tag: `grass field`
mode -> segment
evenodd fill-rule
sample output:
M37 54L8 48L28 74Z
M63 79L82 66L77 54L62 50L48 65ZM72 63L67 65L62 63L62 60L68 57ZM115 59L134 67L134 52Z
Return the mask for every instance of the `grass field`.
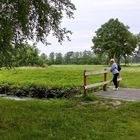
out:
M58 99L44 100L34 99L23 101L19 101L11 100L0 98L0 140L139 140L140 136L140 102L129 102L112 100L108 99L104 99L97 97L93 95L89 95L86 97L73 97L69 99ZM65 87L74 86L79 86L83 85L83 70L102 70L107 66L74 66L51 66L47 68L18 68L14 70L0 70L0 82L11 82L15 84L28 84L32 83L37 85ZM122 75L123 79L120 85L124 87L129 87L140 88L140 80L139 76L140 72L140 67L136 66L131 67L122 67ZM94 81L98 81L102 80L103 76L98 76L89 80ZM113 104L119 102L122 104L116 105ZM112 76L110 74L110 79Z
M96 98L92 95L91 95L86 98L80 97L75 97L70 99L66 99L40 100L33 100L35 99L24 101L17 101L4 99L0 99L0 140L139 140L140 136L140 102L132 103L134 102L127 102L121 101L121 105L115 107L112 103L117 102L113 100Z
M100 66L83 66L63 65L59 66L55 65L54 66L50 66L47 68L20 68L9 70L4 70L0 71L0 81L6 81L11 82L24 84L31 83L43 85L56 86L73 86L71 85L81 86L83 83L83 70L86 69L101 69L104 67Z
M82 86L83 84L83 70L102 70L105 68L107 68L107 66L79 65L63 65L59 66L55 65L54 66L50 66L47 68L19 68L8 70L1 70L0 73L0 82L11 82L17 84L30 84L43 85L53 87L63 87ZM139 79L140 71L140 67L138 66L133 66L131 67L122 67L122 71L121 74L123 79L121 83L121 86L124 87L131 87L140 88L140 77ZM91 80L91 82L96 82L104 80L102 75L99 76L94 76ZM111 79L112 75L110 74L109 79Z

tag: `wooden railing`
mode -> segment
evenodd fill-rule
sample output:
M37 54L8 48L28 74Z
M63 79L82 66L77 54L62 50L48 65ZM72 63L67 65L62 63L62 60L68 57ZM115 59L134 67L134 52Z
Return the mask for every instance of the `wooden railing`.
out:
M84 87L83 85L84 91L84 95L88 94L87 93L87 89L93 88L101 86L103 86L103 90L106 91L107 91L107 84L111 82L113 80L107 80L107 75L109 72L109 70L105 69L104 70L96 71L87 71L85 70L83 74L84 78ZM87 77L91 75L100 75L98 74L103 74L103 79L104 77L103 82L96 83L88 85L87 84ZM123 79L119 76L119 78L117 80L118 82Z

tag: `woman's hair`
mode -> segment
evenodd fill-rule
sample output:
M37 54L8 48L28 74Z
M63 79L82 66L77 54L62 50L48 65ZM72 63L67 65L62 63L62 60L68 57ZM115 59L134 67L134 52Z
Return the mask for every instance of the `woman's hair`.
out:
M110 62L115 62L115 60L114 59L110 59Z

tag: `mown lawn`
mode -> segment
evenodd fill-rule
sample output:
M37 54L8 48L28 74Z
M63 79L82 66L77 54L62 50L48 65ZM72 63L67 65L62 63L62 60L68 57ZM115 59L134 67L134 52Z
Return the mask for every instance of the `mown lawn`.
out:
M40 100L36 100L34 99L25 101L21 101L9 100L0 98L0 140L139 140L140 136L140 102L127 102L121 101L121 105L112 105L117 101L107 99L95 98L92 94L86 98L80 97L75 97L70 99L66 99Z
M83 70L102 70L105 68L107 68L107 66L85 65L63 65L59 66L55 65L54 66L50 66L47 68L17 68L9 70L1 70L0 73L0 82L10 82L16 84L30 84L43 85L53 87L63 87L82 86L83 84ZM122 67L122 71L121 74L123 79L121 83L121 86L124 87L129 87L140 88L140 77L139 79L140 71L140 66L133 66L129 67ZM95 82L99 82L103 80L103 76L101 75L99 76L92 76L91 82L93 83ZM112 76L112 75L110 73L109 78L110 80Z

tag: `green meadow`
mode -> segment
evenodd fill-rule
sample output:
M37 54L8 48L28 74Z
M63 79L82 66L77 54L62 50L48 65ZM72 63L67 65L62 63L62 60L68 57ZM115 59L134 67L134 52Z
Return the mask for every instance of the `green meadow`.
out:
M39 100L35 99L24 101L19 101L4 99L0 98L0 139L3 140L126 140L138 140L140 137L140 102L129 102L119 101L122 103L118 106L114 106L113 103L116 102L115 100L103 99L95 97L92 95L85 97L87 98L81 97L73 97L69 99L61 99L43 100Z
M12 69L10 70L3 70L3 68L0 72L0 82L7 82L17 84L31 84L48 86L53 87L67 87L78 86L78 87L83 85L83 71L86 70L102 70L106 68L108 68L108 66L92 65L53 65L46 68L39 68L35 67L27 68L25 67ZM140 77L139 79L140 71L140 66L138 65L133 65L135 66L123 67L122 68L121 75L123 79L121 83L121 86L124 87L129 87L140 88ZM100 76L93 76L89 77L89 82L91 83L95 83L101 81L103 81L103 75L98 75ZM112 74L110 72L108 80L112 78Z
M82 66L72 65L54 65L46 68L39 68L35 67L29 68L24 67L22 68L17 68L9 70L1 70L0 73L0 82L8 82L24 84L30 84L30 83L39 85L54 86L59 86L57 87L64 86L81 86L83 83L83 70L87 69L88 70L102 70L103 66L91 66L87 65Z
M0 140L126 140L138 140L140 137L140 102L131 102L108 99L104 99L99 97L94 96L94 94L90 94L86 97L78 96L72 97L68 99L31 99L23 101L19 101L1 98L0 99ZM102 70L108 66L91 66L87 65L81 66L72 65L64 66L54 66L56 65L45 68L18 68L7 70L2 69L0 72L0 81L1 83L5 82L12 83L16 85L20 84L23 85L33 84L42 86L59 87L79 87L83 85L83 70ZM122 67L122 71L121 74L123 79L121 82L122 87L136 88L140 88L140 66L130 66L128 67ZM88 79L90 83L91 82L95 82L103 80L103 75L100 76L94 76ZM108 78L109 79L113 78L112 77L111 73ZM114 105L117 101L119 104Z

